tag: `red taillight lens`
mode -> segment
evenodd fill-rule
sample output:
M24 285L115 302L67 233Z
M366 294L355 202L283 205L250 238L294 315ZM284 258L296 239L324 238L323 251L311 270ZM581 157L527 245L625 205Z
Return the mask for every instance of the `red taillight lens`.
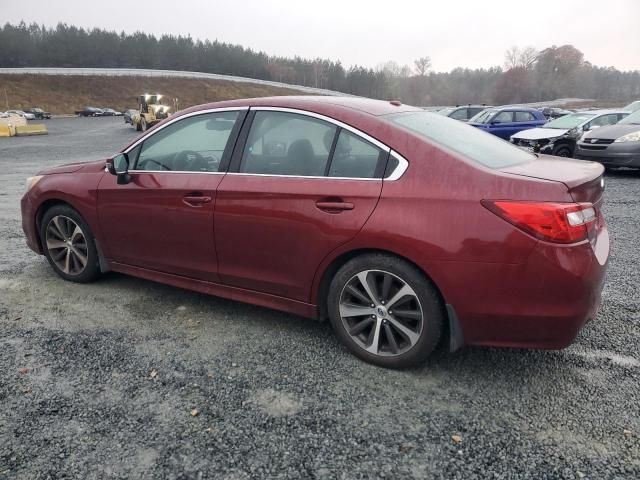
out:
M482 204L491 211L517 227L542 240L558 243L576 243L588 238L589 230L595 223L597 215L594 206L589 203L524 202L500 200L483 200Z

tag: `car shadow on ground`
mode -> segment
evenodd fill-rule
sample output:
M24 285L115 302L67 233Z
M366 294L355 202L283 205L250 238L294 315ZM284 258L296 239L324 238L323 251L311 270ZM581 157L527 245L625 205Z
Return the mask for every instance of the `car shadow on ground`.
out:
M315 336L320 342L326 342L326 349L351 357L350 352L338 342L328 321L321 322L287 313L262 307L182 289L117 273L111 272L102 277L97 284L121 290L133 290L139 295L162 299L168 312L184 306L206 314L207 310L216 315L223 314L225 321L240 323L239 329L266 328L273 328L274 334L281 334L284 329L293 341L297 336L302 343ZM435 352L421 366L403 370L407 374L418 377L431 375L434 371L451 372L464 376L482 376L489 372L498 377L511 378L515 375L548 375L562 368L563 361L567 359L564 351L532 350L509 348L476 347L466 346L455 352L450 352L448 348L448 334L444 334ZM365 368L378 368L358 361ZM286 352L282 352L283 356L287 356ZM571 368L567 361L567 369Z

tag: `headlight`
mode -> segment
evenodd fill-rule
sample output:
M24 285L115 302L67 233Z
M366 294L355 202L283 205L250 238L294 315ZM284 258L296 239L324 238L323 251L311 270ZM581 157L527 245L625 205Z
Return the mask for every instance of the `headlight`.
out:
M43 177L44 176L40 175L38 176L34 176L27 178L26 183L26 192L30 191Z
M640 131L636 131L638 132L633 132L618 138L614 140L614 144L615 143L631 142L640 141Z

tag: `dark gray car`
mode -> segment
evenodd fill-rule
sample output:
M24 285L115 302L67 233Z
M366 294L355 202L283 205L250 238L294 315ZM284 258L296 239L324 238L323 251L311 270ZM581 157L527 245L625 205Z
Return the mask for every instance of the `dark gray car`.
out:
M600 162L608 169L613 169L623 167L640 168L640 109L625 118L615 125L597 128L584 134L577 143L574 158Z

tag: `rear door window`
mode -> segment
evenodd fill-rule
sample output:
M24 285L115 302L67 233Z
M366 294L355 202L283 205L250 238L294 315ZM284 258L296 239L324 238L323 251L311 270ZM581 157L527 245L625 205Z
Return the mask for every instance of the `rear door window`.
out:
M380 149L369 142L354 134L346 130L341 129L336 143L329 170L329 177L368 178L376 178L381 176L380 167L385 168L381 163L386 159L386 154Z
M535 119L534 115L530 112L524 111L516 111L515 114L515 122L530 122L535 120Z
M243 173L298 176L324 176L328 163L329 157L337 130L337 126L322 120L296 113L272 111L257 111L254 117L239 167L239 172Z
M467 113L467 108L460 108L456 110L450 115L450 118L453 118L459 120L465 120L468 118Z

